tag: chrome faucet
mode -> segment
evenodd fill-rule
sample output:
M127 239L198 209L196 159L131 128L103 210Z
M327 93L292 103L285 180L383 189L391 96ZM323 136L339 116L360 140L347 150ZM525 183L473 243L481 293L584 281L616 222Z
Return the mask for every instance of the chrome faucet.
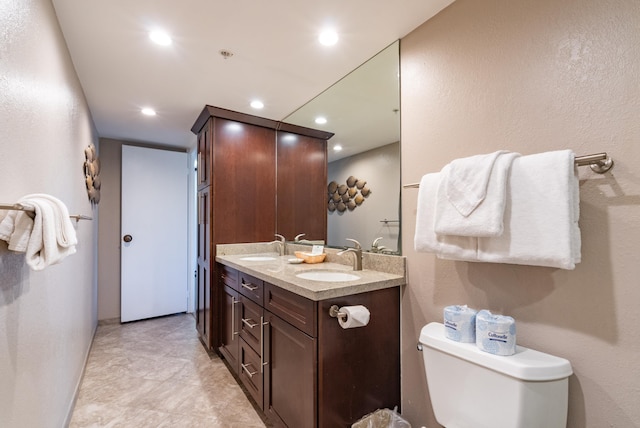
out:
M371 252L376 253L383 253L386 248L385 246L379 245L379 242L384 238L380 237L377 237L373 242L371 248Z
M357 241L353 239L347 238L345 240L351 241L355 244L355 248L348 248L336 254L340 256L348 252L354 253L354 260L353 269L356 271L362 271L362 264L363 254L361 244Z
M277 244L278 248L278 252L280 256L282 256L286 254L286 241L285 237L279 234L275 234L276 240L273 241L268 244Z

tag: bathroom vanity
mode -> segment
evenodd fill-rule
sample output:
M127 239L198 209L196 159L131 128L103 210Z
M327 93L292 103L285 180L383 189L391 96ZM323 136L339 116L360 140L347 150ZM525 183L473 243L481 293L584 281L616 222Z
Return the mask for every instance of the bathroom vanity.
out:
M200 338L207 349L217 349L220 344L220 319L218 311L222 295L214 285L219 274L213 261L217 244L272 240L276 233L291 238L303 232L306 239L326 241L327 219L326 205L327 159L326 141L334 134L206 105L190 130L197 135L197 215L196 325Z
M353 272L350 260L328 250L327 262L318 264L291 264L287 261L294 256L275 253L248 254L246 245L218 245L216 260L219 285L224 291L222 314L222 344L219 349L229 366L256 404L276 427L347 427L368 413L380 408L392 408L400 405L400 333L399 328L400 286L406 283L404 257L365 254L365 269ZM330 315L331 305L342 306L365 305L371 313L368 326L343 329L336 318ZM338 280L343 274L356 275L359 279L344 281L322 281L303 279L296 275L309 271L329 273ZM367 261L380 270L367 269Z

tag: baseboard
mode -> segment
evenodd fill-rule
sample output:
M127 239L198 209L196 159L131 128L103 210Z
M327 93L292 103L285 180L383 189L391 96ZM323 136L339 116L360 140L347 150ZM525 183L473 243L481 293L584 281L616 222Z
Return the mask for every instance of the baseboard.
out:
M74 394L69 407L65 420L64 427L68 427L71 421L80 390L84 377L89 357L94 341L98 326L100 323L99 321L94 328L92 333L90 345L89 345L85 354L83 367L82 372L76 384Z

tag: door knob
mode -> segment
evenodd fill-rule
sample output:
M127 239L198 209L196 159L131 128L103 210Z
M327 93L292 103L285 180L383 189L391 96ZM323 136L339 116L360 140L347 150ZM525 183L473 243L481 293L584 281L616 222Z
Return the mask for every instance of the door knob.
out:
M131 235L128 234L123 237L124 242L128 242L127 243L132 241L132 239L133 239Z

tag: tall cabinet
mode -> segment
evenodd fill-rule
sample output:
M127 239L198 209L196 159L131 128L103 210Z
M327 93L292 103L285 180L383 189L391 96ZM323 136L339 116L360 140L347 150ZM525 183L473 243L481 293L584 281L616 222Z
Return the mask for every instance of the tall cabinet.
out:
M217 350L222 342L221 320L230 298L215 279L221 277L214 262L216 244L272 241L276 232L290 239L303 232L306 239L326 240L326 223L327 141L333 134L206 105L191 129L198 137L198 251L196 324L201 339L207 348Z

